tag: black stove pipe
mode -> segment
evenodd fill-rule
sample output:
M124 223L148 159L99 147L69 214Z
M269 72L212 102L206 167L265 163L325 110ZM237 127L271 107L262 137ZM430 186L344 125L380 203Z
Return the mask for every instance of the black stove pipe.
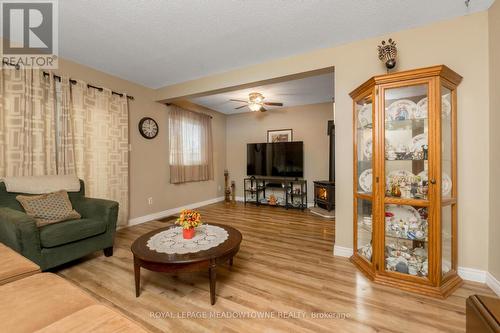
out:
M329 119L328 124L328 128L327 132L329 137L329 182L335 182L335 128L334 121Z

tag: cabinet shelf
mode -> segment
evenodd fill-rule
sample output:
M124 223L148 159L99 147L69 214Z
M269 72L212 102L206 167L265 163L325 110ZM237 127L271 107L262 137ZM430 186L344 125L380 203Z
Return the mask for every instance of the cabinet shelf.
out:
M463 78L445 66L435 66L409 71L377 76L370 79L351 92L354 109L353 138L355 146L353 160L354 182L353 186L354 206L353 222L354 232L354 252L351 260L368 278L387 285L431 296L446 297L462 282L457 273L457 245L456 154L457 131L456 127L457 87ZM386 252L394 244L402 250ZM362 189L372 190L365 193Z
M428 126L428 122L427 118L423 119L413 119L401 120L385 121L385 130L388 131L398 131L411 129L412 130L422 130Z
M405 161L418 162L428 162L428 159L387 159L386 157L385 161L388 162L400 162Z
M358 132L360 130L371 130L373 128L372 125L373 124L369 124L364 126L358 127L357 128Z
M414 239L400 236L394 235L392 235L387 233L386 232L385 237L390 238L403 240L407 241L424 242L428 242L428 238L427 237L423 239Z
M407 241L424 242L424 243L428 242L428 237L426 237L423 239L416 239L405 237L400 236L388 233L387 231L385 234L385 237L395 239L403 240ZM362 223L358 223L358 230L359 230L366 232L371 233L373 232L372 227Z
M372 227L370 226L368 226L364 224L358 224L358 226L359 230L366 231L364 232L372 233Z

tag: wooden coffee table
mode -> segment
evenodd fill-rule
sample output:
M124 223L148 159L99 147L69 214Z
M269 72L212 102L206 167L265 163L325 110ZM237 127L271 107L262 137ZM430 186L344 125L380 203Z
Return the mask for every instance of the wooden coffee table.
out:
M181 254L172 254L160 253L149 249L146 244L151 237L156 234L165 230L176 227L175 225L150 232L141 236L132 244L131 249L134 256L134 263L135 283L136 297L140 296L140 269L141 267L151 271L167 273L171 273L194 272L208 269L209 275L211 305L215 304L216 271L217 265L227 262L232 265L234 255L238 252L242 239L241 233L236 229L229 226L212 223L209 224L225 229L228 233L228 238L221 244L215 247L205 250L193 253Z

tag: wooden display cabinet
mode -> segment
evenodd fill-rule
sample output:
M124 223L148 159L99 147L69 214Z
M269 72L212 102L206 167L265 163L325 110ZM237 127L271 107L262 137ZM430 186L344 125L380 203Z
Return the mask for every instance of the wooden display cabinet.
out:
M463 282L457 274L457 181L456 158L457 127L456 123L457 95L456 89L463 78L444 65L372 77L350 94L353 99L354 144L354 253L351 260L365 275L376 282L431 296L446 297Z

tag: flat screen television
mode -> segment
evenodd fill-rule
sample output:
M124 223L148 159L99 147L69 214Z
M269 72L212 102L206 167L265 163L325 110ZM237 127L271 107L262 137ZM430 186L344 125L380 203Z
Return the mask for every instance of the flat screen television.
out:
M253 176L280 177L303 178L303 142L298 141L296 142L264 143L255 143L247 144L247 176Z

